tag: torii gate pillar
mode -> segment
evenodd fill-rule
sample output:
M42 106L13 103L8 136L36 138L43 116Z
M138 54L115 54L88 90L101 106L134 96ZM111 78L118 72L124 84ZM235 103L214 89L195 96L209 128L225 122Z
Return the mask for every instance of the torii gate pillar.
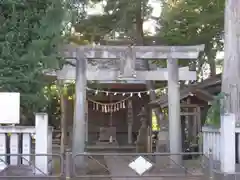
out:
M75 155L79 154L83 156L85 145L85 138L87 129L85 116L86 86L87 80L119 80L119 77L123 79L126 78L132 78L136 80L168 80L169 119L170 153L174 154L182 152L181 141L180 109L180 97L178 80L196 80L196 72L192 72L185 68L182 69L178 67L177 59L196 59L198 56L200 51L204 51L204 45L198 45L194 46L169 46L171 47L163 46L137 46L133 47L123 46L98 46L94 47L90 46L84 46L72 48L73 47L68 48L66 59L77 59L76 68L66 67L59 71L47 74L55 76L59 79L63 79L76 80L75 116L74 118L73 141L73 154ZM119 59L122 63L122 71L114 70L104 70L96 71L96 69L88 69L85 62L89 59ZM162 68L157 70L143 71L136 71L134 64L135 59L141 59L145 60L154 59L168 59L168 68ZM177 164L181 163L181 155L171 155L171 159ZM81 158L76 161L78 165L83 164Z
M182 156L175 154L182 152L182 139L181 128L180 107L180 97L179 82L178 61L179 60L173 59L168 59L167 61L168 75L169 73L168 80L168 107L169 127L169 137L170 149L170 153L176 155L171 155L171 161L172 161L177 164L181 164L182 158Z

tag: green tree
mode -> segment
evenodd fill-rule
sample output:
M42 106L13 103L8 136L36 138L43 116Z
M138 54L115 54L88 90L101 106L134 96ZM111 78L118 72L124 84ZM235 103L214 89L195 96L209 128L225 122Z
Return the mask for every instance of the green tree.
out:
M223 46L222 39L223 41L224 17L224 0L198 0L194 1L190 0L181 1L167 0L163 3L162 14L159 23L161 27L158 34L161 38L162 42L169 45L184 45L205 44L205 50L196 65L198 70L201 70L204 63L208 63L210 66L211 74L214 75L216 74L216 65L215 61L217 52L222 50Z
M39 1L17 0L12 1L10 0L2 0L0 3L0 14L1 12L0 21L1 25L0 32L0 81L1 91L16 92L21 92L21 107L24 113L28 113L41 110L46 104L43 88L45 86L50 82L43 73L45 69L55 69L59 68L62 62L58 53L60 44L63 40L62 36L64 28L64 24L63 21L65 17L65 7L61 0L43 0Z
M137 34L137 32L142 29L143 22L151 18L151 13L152 9L150 5L148 4L149 0L105 0L107 1L99 0L91 0L92 3L103 3L103 12L99 15L87 15L87 13L79 19L79 23L76 23L75 26L76 31L80 33L91 42L94 41L98 41L107 37L116 39L120 39L125 38L123 39L131 38L135 43ZM91 3L85 3L85 6L89 5Z

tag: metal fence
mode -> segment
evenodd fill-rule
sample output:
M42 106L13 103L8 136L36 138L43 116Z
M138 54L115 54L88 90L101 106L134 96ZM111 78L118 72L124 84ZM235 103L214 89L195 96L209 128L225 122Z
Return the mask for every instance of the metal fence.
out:
M49 178L61 178L65 176L64 169L64 156L59 154L0 154L0 158L1 166L5 168L0 169L0 179L7 179L24 179L28 178L32 179ZM49 157L46 162L47 166L48 167L44 167L45 163L37 162L37 158L43 159L45 157ZM11 163L10 159L14 157L16 157L16 162L18 163L11 164ZM57 168L53 168L56 167L57 165Z
M160 178L163 180L205 180L210 179L217 180L222 179L222 177L235 180L240 178L240 173L225 174L220 171L220 163L213 160L211 153L208 158L201 153L178 153L174 154L166 153L85 153L73 155L71 152L66 152L64 155L58 154L0 154L1 157L5 156L7 160L11 157L18 157L18 165L12 165L7 161L0 161L5 163L6 167L0 171L0 180L15 179L41 179L45 178L52 179L108 179L116 180L125 179L144 179L144 180ZM41 169L43 167L37 167L36 158L40 156L50 156L51 161L48 162L50 171L48 173L44 173ZM176 162L172 160L172 156L181 156L182 162ZM25 156L31 156L30 160L26 159ZM22 164L24 160L25 164ZM28 164L26 164L27 160Z
M79 154L72 156L72 153L67 153L66 161L72 161L72 163L68 163L72 165L71 171L70 168L68 174L73 176L70 176L79 179L99 178L110 179L136 179L134 178L147 179L160 178L172 180L173 179L190 179L194 178L199 179L206 179L209 175L209 171L207 174L205 169L209 169L205 163L202 153L178 153L174 154L166 153L87 153ZM184 160L180 163L172 160L171 156L181 156ZM84 166L79 165L80 161L85 161Z

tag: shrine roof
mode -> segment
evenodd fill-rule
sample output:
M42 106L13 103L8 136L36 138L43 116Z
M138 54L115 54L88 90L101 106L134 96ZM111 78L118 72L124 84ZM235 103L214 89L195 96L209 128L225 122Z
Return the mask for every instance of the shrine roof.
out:
M221 82L221 74L219 74L215 76L207 79L201 82L196 83L182 88L180 91L180 100L182 100L190 96L196 96L197 98L207 102L213 100L215 94L220 92ZM159 105L163 108L167 106L168 104L168 95L166 94L157 99L149 103L149 105Z

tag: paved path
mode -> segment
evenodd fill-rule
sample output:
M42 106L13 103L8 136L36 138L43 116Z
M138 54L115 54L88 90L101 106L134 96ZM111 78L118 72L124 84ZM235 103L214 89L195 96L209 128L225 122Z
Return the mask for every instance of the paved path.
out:
M151 170L148 172L147 172L141 177L134 172L128 165L130 161L130 159L122 156L105 156L104 158L107 166L109 170L111 176L119 176L123 177L123 178L112 178L112 180L129 180L127 179L136 180L182 180L202 180L203 177L193 177L185 176L184 172L182 171L172 169L168 169L170 168L160 171L156 171L156 167ZM136 176L132 178L124 178L124 177L124 175L129 176ZM160 176L158 177L145 177L149 175L156 176ZM166 176L169 175L169 177L160 177L164 175ZM179 175L181 177L176 177Z
M0 172L0 176L33 176L33 172L31 167L30 166L26 166L22 165L23 166L9 166L5 168L5 169Z
M52 179L58 179L60 178L51 177L51 175L42 174L36 175L34 172L34 171L33 167L25 165L14 166L10 165L9 166L4 169L5 170L0 171L0 180L35 180ZM47 176L49 177L46 177Z
M32 177L34 176L32 168L29 166L22 165L20 166L9 166L0 172L0 179L3 180L9 180L7 179L16 180L24 180L27 178L22 178L20 177L27 176ZM30 179L38 180L42 180L42 177L38 177L36 176L33 178L28 179L30 178L27 179L32 180ZM12 177L7 178L6 176L16 176L16 178Z
M129 161L124 158L125 157L117 156L105 156L104 158L109 170L111 175L114 176L120 176L124 177L124 175L129 176L133 176L133 178L112 178L112 180L129 180L127 179L136 180L143 180L141 179L148 180L148 179L155 180L161 180L163 179L158 177L152 178L148 178L143 176L142 178L129 167L128 168Z

